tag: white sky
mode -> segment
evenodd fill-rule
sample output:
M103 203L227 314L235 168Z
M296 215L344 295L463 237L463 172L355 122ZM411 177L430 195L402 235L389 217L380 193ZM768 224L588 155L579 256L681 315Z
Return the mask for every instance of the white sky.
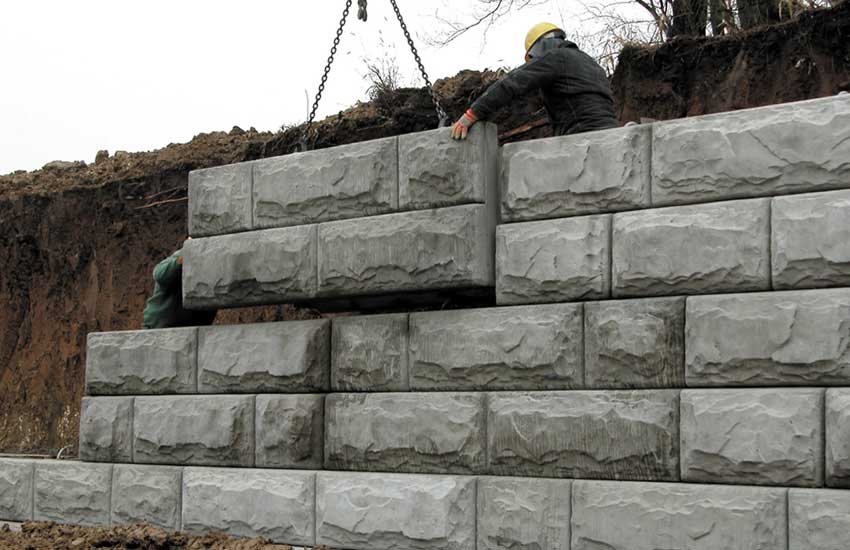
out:
M156 149L173 142L186 142L199 133L241 127L269 130L304 121L318 83L345 0L241 0L1 0L0 5L0 175L19 169L34 170L53 160L93 160L98 149L137 151ZM443 28L435 15L454 19L470 14L476 0L398 0L432 80L461 70L515 66L522 62L522 42L528 27L544 19L570 27L575 15L566 12L566 6L576 6L575 0L541 0L542 5L519 11L490 30L485 43L481 32L473 33L441 49L425 44L425 37ZM319 119L366 98L365 58L396 57L406 84L419 84L416 69L388 0L369 0L369 23L357 21L355 0L319 113Z

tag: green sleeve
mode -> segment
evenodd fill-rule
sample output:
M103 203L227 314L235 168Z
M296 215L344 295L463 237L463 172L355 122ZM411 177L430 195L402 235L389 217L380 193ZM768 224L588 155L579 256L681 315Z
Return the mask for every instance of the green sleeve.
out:
M154 270L153 274L155 282L163 288L168 289L174 287L180 280L182 273L182 266L177 262L182 251L179 251L159 263Z

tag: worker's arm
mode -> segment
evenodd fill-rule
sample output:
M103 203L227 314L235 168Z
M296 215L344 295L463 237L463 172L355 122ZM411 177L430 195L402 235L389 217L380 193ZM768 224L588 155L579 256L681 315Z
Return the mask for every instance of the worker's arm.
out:
M153 274L155 282L165 289L173 288L180 280L182 273L182 253L177 253L167 258L159 263L154 270Z

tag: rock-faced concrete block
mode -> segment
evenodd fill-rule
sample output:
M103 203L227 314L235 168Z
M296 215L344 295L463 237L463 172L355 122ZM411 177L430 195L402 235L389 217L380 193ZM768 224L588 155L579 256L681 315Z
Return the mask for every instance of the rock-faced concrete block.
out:
M176 531L180 529L181 515L181 489L183 469L179 467L126 465L119 464L114 466L112 483L111 504L111 521L113 525L143 523L147 523L163 529Z
M33 519L34 479L35 465L34 461L19 459L2 458L0 462L0 520L18 522L29 521Z
M691 297L687 301L686 362L686 377L689 386L850 385L850 343L846 335L850 320L850 290L846 289L819 290Z
M770 289L769 216L769 199L746 200L630 212L615 215L613 226L613 262L612 271L614 296L639 296L714 293Z
M197 328L177 328L173 329L97 333L89 333L87 340L86 377L86 392L91 395L105 395L175 394L192 393L196 392L197 338Z
M488 424L487 428L489 472L498 475L522 475L556 477L678 481L678 390L637 391L544 392L524 393L493 393L488 395Z
M80 421L79 454L81 460L92 462L132 462L133 424L133 397L84 397L82 401Z
M582 304L553 304L543 305L415 313L410 317L410 335L411 388L418 390L522 389L567 389L581 387L583 379L582 356Z
M476 549L475 530L475 503L476 481L472 477L386 474L364 474L319 472L317 484L317 545L356 550L393 550L401 548L413 550L472 550Z
M249 393L253 392L290 393L327 391L329 387L330 355L330 320L309 320L284 322L206 327L199 328L198 359L198 384L200 393Z
M198 237L238 232L253 229L251 192L252 186L252 162L242 163L191 171L188 177L188 218L189 234L194 237Z
M822 99L677 120L655 124L653 128L652 197L654 204L677 204L838 188L850 186L850 100L846 97L831 97Z
M134 463L193 465L253 466L254 457L254 396L212 396L190 396L136 397L134 411Z
M397 138L393 137L255 161L253 191L255 228L264 228L300 225L323 221L362 217L398 210L398 161Z
M342 317L333 319L332 338L331 386L334 391L407 391L409 387L408 378L408 313L379 315Z
M683 480L694 482L723 482L737 484L815 486L823 483L823 421L824 391L820 389L772 389L739 389L683 390L681 397L681 471Z
M36 464L35 479L34 520L93 526L108 526L110 522L110 492L113 464L97 464L61 461L40 461Z
M826 430L826 485L834 487L850 488L850 389L828 389L826 395L826 410L825 414Z
M315 541L315 472L305 472L244 469L186 468L183 475L182 514L182 527L184 531L204 533L215 530L239 537L263 537L279 543L294 545L313 545Z
M503 147L501 184L502 192L502 218L508 221L522 221L650 207L650 165L651 125L631 127L508 144Z
M412 210L434 208L469 203L486 203L498 201L497 190L499 151L497 125L490 123L481 123L472 128L466 141L459 141L451 139L451 130L446 128L403 135L398 138L399 156L399 205L402 210Z
M325 448L325 467L329 469L390 471L424 473L481 473L485 466L485 428L484 393L375 393L369 394L330 394L326 401Z
M477 501L477 550L501 550L507 548L518 548L540 550L568 550L570 546L570 529L571 481L518 478L479 478Z
M324 395L257 395L256 400L255 431L256 435L256 467L302 469L321 469L323 464L324 430Z
M573 485L572 532L571 550L652 550L664 549L711 550L725 549L746 550L786 550L787 527L786 522L786 490L774 488L736 487L724 486L596 481L575 481Z
M850 286L850 190L774 198L772 202L772 260L773 288L778 289ZM850 162L848 162L848 172L847 185L850 186Z
M790 489L788 495L789 519L789 543L788 550L846 550L850 536L850 492L845 491L818 489Z
M512 304L573 301L584 299L604 298L610 296L610 249L611 215L593 216L502 225L496 230L496 282L497 302L504 305Z
M681 297L595 302L585 304L584 346L585 360L585 383L588 388L664 388L684 386L684 363L685 299Z

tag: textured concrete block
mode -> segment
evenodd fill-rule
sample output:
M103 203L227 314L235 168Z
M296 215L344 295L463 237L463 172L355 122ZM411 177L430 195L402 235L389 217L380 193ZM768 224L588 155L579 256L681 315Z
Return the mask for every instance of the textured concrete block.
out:
M405 391L409 389L408 376L408 313L383 315L340 317L333 319L332 340L331 385L333 391Z
M317 545L356 550L394 550L400 548L412 550L475 550L475 502L476 480L468 477L385 474L360 474L319 472L317 484Z
M484 394L470 393L420 393L374 394L330 394L326 401L325 448L325 467L329 469L393 471L423 473L475 473L483 471L485 464L485 429Z
M821 99L678 120L656 124L653 129L652 196L653 204L673 204L831 189L850 186L850 98L837 96Z
M757 199L748 201L734 201L711 204L638 211L614 215L613 228L613 295L618 296L636 296L714 293L770 289L769 216L769 199Z
M610 271L610 247L611 215L551 220L498 226L496 233L496 281L497 303L510 304L569 301L609 297L611 288Z
M179 530L181 521L181 499L182 467L123 465L114 465L111 498L111 520L114 525L124 524L147 523L163 529L172 530Z
M681 471L683 480L701 482L770 485L813 486L823 483L823 417L824 393L821 389L771 389L710 390L683 390L681 397Z
M189 234L194 237L208 236L249 230L253 227L252 212L252 162L242 163L191 171L188 177L188 218Z
M774 289L850 286L850 191L829 192L777 198L772 201L772 262L773 284ZM847 186L850 186L850 162L848 162Z
M444 311L410 314L410 334L411 388L419 390L520 389L565 389L581 387L583 379L582 356L582 304L555 304L548 305Z
M684 386L685 320L685 298L664 298L597 302L585 304L584 346L585 360L585 385L590 388L663 388Z
M302 469L321 469L323 463L324 429L324 395L257 395L256 400L255 431L256 435L256 467L264 467Z
M509 144L503 146L502 161L502 217L510 222L560 217L650 207L650 165L651 125L624 128Z
M183 494L182 499L183 531L204 533L215 530L239 537L264 537L276 542L293 545L313 545L315 541L315 473L288 471L185 468L183 478Z
M826 432L826 485L834 487L850 488L850 389L828 389L826 395L826 410L825 414Z
M788 496L789 518L789 543L788 550L846 550L850 539L850 492L833 490L803 489L790 489Z
M135 399L134 416L134 462L140 463L194 465L252 466L254 458L254 396L212 396L140 397Z
M188 240L183 247L184 260L182 284L184 307L197 309L261 305L312 298L316 295L317 226L302 226Z
M86 392L91 395L109 394L122 395L192 393L196 392L196 349L197 333L195 328L179 328L175 329L96 333L89 333L87 340L86 377Z
M21 522L33 520L34 484L35 461L3 458L0 461L0 519L8 521Z
M84 397L82 401L80 421L79 450L80 459L86 461L109 462L132 462L133 424L133 397Z
M319 289L322 296L346 296L424 290L493 286L493 238L495 223L492 213L483 205L465 205L424 211L403 213L322 224L319 229Z
M95 464L61 461L40 461L36 464L35 477L34 521L53 521L60 523L107 526L110 522L110 490L113 466L109 464Z
M393 137L255 161L253 191L255 228L263 228L302 225L316 222L368 216L393 211L398 208L398 161L397 138Z
M488 423L487 428L489 472L498 475L524 475L554 477L650 480L678 480L678 392L673 390L644 391L493 393L488 395Z
M258 392L289 393L327 391L329 387L330 355L330 320L311 320L270 323L206 327L199 328L198 371L199 393L241 393Z
M670 549L693 550L787 550L786 489L677 484L633 483L594 481L575 481L573 485L572 540L571 550L649 550Z
M469 203L488 203L498 201L496 191L498 173L499 149L496 125L484 122L472 128L466 141L456 141L451 138L451 130L446 128L403 135L398 138L399 156L399 208L411 210L432 208Z
M687 304L687 349L686 368L688 386L786 385L844 385L850 383L850 343L846 335L850 322L850 289L758 293L696 297L689 298Z
M564 480L542 480L523 478L479 478L477 502L477 550L501 550L507 548L542 550L568 550L570 546L570 528L571 482Z

